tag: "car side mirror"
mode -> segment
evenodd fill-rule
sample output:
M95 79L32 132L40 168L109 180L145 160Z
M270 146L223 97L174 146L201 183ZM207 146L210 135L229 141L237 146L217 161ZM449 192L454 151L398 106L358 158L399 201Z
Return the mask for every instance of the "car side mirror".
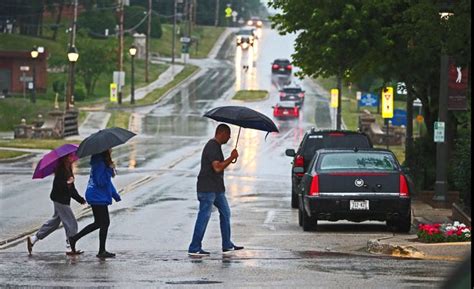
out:
M296 153L294 149L287 149L285 152L286 156L292 157L296 156Z
M304 172L304 168L302 167L294 167L293 170L294 173L299 174L303 174Z

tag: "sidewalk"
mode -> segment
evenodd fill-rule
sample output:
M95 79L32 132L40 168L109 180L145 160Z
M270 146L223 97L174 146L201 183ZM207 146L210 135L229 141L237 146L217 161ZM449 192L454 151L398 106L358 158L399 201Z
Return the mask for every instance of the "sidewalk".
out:
M367 245L367 251L371 253L410 258L416 258L437 260L460 261L471 255L471 242L426 243L419 242L416 234L419 223L451 223L457 220L450 220L452 213L451 208L435 208L426 202L420 199L414 199L412 202L412 219L413 226L410 234L395 234L391 237L368 240Z

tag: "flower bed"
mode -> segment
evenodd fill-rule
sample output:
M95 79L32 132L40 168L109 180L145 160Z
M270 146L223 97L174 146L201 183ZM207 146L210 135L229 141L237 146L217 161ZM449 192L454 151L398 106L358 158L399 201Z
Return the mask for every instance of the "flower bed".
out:
M419 240L429 243L446 242L460 242L471 241L471 227L466 226L462 223L455 221L452 225L451 223L441 224L437 223L433 224L419 224L418 229L417 235Z

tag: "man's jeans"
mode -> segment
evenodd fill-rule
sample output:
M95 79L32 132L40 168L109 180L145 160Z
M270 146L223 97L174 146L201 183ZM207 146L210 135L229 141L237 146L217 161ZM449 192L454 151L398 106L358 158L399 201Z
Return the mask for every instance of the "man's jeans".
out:
M220 216L220 226L222 241L222 248L225 249L233 248L234 245L231 241L231 236L230 217L231 215L229 206L224 192L217 193L207 192L203 193L198 191L197 195L200 203L199 210L194 230L193 238L189 248L188 252L199 252L202 248L202 242L211 214L213 205L217 206Z

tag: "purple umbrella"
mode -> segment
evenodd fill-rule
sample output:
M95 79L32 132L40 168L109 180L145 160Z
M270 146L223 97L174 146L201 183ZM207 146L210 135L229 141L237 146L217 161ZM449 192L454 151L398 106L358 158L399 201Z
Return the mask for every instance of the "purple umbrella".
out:
M78 149L78 145L72 144L65 144L61 146L44 155L37 165L34 173L32 178L34 179L43 178L52 174L55 170L58 164L58 160L62 157L67 155L73 153L76 161L78 158L75 153Z

